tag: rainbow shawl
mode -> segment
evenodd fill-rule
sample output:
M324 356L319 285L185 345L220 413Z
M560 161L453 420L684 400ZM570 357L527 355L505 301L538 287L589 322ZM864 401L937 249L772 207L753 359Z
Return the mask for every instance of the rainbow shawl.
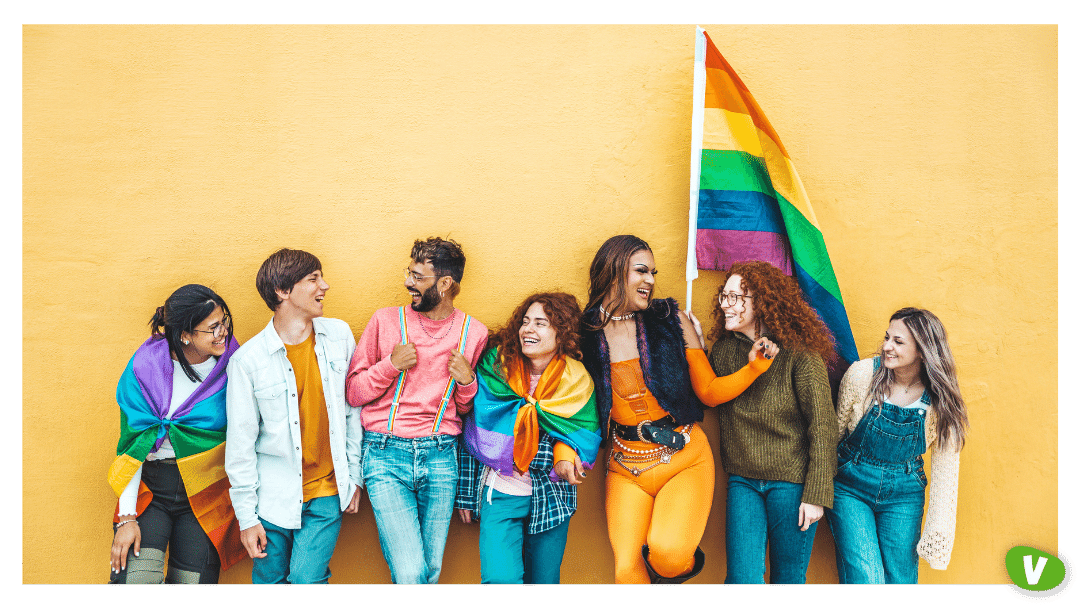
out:
M485 352L476 368L479 384L472 412L464 420L465 446L479 461L504 475L511 475L516 465L518 470L525 471L537 452L540 429L574 449L585 467L591 469L596 459L601 439L593 382L582 363L562 356L553 359L541 377L533 396L528 396L528 376L520 359L503 374L496 347ZM553 471L549 474L553 480L557 479Z
M738 261L761 260L769 262L796 279L804 295L833 334L840 360L829 366L834 385L858 355L835 273L806 191L785 147L753 96L704 31L698 27L695 64L690 223L687 281L697 278L697 269L723 269Z
M121 429L116 458L108 471L108 481L119 497L147 456L161 446L167 433L176 455L177 465L187 491L192 511L217 550L223 568L227 569L247 555L239 538L239 528L229 497L230 485L224 470L226 426L226 365L239 344L233 339L216 365L194 392L177 410L171 420L165 419L171 401L174 369L167 342L162 336L151 336L133 355L119 381L116 394L121 413ZM144 483L140 483L137 511L141 515L153 495Z

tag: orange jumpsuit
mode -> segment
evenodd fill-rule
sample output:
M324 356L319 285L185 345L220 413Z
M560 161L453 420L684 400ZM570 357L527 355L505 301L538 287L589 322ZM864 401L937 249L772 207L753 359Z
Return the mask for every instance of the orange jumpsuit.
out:
M606 490L606 508L609 536L615 559L616 583L650 583L641 552L642 545L649 545L649 561L655 572L663 577L674 578L690 571L694 565L694 553L703 535L713 496L715 469L710 445L700 425L694 424L690 432L690 440L683 449L671 455L669 463L662 463L658 455L651 461L624 462L628 468L643 470L637 477L614 459L622 451L630 459L635 456L631 450L644 451L658 448L657 444L637 441L618 440L626 447L625 452L613 439L607 465ZM612 406L611 418L621 425L636 425L644 420L657 420L668 415L644 384L639 358L611 363ZM694 392L705 405L712 407L735 398L771 365L771 360L759 358L730 376L716 377L702 349L686 349Z

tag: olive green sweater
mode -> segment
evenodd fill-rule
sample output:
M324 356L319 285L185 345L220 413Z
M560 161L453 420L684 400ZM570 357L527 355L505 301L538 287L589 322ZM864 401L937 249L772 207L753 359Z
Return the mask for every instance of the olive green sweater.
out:
M781 349L770 368L739 396L717 408L720 421L720 452L723 468L727 473L753 479L785 481L804 484L802 502L831 508L833 503L833 481L837 460L838 426L825 364L819 354L789 350L780 345ZM716 341L710 353L710 363L718 376L734 373L745 365L753 342L742 333L733 333Z

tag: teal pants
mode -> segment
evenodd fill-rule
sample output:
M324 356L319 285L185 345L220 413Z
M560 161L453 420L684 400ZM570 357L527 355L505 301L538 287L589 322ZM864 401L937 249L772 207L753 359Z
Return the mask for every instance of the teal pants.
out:
M560 569L566 543L569 524L569 518L554 528L535 534L527 534L531 497L508 495L487 487L482 488L479 545L481 564L481 582L487 584L558 584L560 579Z

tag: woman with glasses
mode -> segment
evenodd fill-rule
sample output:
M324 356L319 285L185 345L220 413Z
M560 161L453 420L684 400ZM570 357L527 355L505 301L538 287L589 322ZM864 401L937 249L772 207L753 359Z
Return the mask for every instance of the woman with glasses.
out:
M464 444L460 454L457 505L461 520L467 524L478 518L480 524L481 583L558 584L570 519L577 507L577 487L595 463L600 437L593 382L580 361L579 337L580 309L576 297L563 293L539 293L528 297L513 313L505 326L489 338L488 347L476 368L479 385L473 408L464 421Z
M804 583L817 523L833 500L833 477L836 466L837 425L825 363L835 355L831 334L812 308L805 302L795 280L765 261L734 263L727 271L713 313L716 325L710 337L716 339L708 358L717 375L731 373L740 367L758 339L765 336L783 347L772 366L748 389L719 410L721 462L728 475L726 529L727 583L764 583L767 546L771 583Z
M207 287L191 284L177 289L151 318L151 336L136 350L120 379L116 395L120 410L121 429L116 456L107 478L119 498L114 518L114 538L111 554L111 583L217 583L220 567L228 568L245 555L230 500L224 464L226 365L238 346L233 336L229 310L223 299ZM164 562L167 550L169 563L167 575Z
M617 583L681 583L701 572L705 554L698 548L712 504L715 471L711 448L698 423L703 419L703 403L711 407L732 399L768 369L778 350L768 339L761 339L743 353L743 365L728 377L716 378L710 367L691 319L679 311L675 299L653 299L655 260L647 243L636 236L620 235L607 240L596 253L590 268L589 302L584 314L582 334L583 361L598 387L597 398L601 427L612 444L607 462L606 503L609 536L615 559Z
M916 308L903 308L892 315L881 348L875 356L854 363L847 371L840 386L837 411L841 436L833 507L826 512L835 542L839 583L918 583L918 558L922 556L933 569L946 569L954 540L959 457L966 436L967 411L957 383L954 361L943 324L932 312ZM929 446L932 465L926 526L922 526L923 507L927 492L922 456Z

